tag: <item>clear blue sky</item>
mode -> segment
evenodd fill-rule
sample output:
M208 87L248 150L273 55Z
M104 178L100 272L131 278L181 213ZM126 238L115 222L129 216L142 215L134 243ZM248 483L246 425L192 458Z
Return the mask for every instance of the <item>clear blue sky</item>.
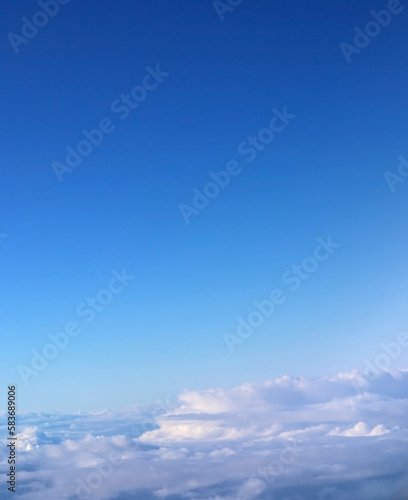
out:
M341 42L353 43L354 25L363 28L371 19L370 10L384 8L385 2L352 1L332 2L243 2L220 21L210 1L71 1L16 54L6 36L10 32L21 33L23 15L30 19L39 9L37 2L4 0L1 7L2 108L3 112L1 206L1 232L9 235L0 242L1 290L1 352L0 375L3 385L18 381L21 408L37 410L73 410L123 406L169 396L185 388L223 387L289 374L314 376L362 367L364 358L378 353L378 342L390 340L407 325L406 302L408 181L397 185L393 194L384 179L385 170L397 172L399 154L408 157L406 70L408 12L403 11L348 64L339 47ZM230 355L221 334L235 331L238 316L246 316L254 309L252 301L265 299L274 288L283 288L281 277L286 270L313 254L317 238L330 236L342 245L318 270L250 337ZM81 333L25 388L15 368L21 364L30 366L32 349L40 349L69 321L77 321L83 327ZM117 127L60 184L50 164L64 161L66 147L84 139L80 131L93 129L107 116ZM191 204L193 188L201 189L210 180L209 172L222 170L233 159L244 168L199 215L193 215L188 226L179 212L179 203ZM76 315L76 307L108 284L112 271L124 268L136 278L89 325ZM285 109L297 116L250 164L237 150L238 145L270 123L274 108ZM143 82L147 66L158 66L169 74L124 121L110 109L113 101Z

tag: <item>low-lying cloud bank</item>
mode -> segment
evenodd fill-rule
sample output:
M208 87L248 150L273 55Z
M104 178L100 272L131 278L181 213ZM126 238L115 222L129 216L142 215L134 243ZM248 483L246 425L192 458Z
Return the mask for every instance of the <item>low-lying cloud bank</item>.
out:
M334 377L313 379L287 376L262 383L247 383L230 390L214 389L184 392L171 404L121 410L69 414L20 414L18 444L18 492L12 497L21 500L193 500L408 500L408 369L383 372L373 380L367 381L356 372L340 374ZM0 464L3 477L7 468L7 455L5 441L0 450ZM1 416L1 435L6 436L4 411Z

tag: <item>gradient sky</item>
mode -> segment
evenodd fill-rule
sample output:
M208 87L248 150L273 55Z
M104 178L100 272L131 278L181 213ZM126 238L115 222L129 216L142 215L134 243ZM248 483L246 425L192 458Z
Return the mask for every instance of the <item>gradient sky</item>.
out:
M384 178L384 171L397 172L399 154L408 157L406 66L408 45L406 8L348 64L338 45L353 42L355 25L363 28L372 18L369 10L385 8L386 1L243 2L220 21L210 0L70 2L16 54L7 39L8 32L21 33L23 15L30 19L39 8L37 2L4 0L1 7L2 108L4 119L1 149L2 165L0 233L9 235L0 241L1 291L1 338L0 377L4 385L18 383L20 408L39 411L111 408L168 397L186 388L229 387L248 381L261 381L284 374L318 376L365 366L363 361L379 352L378 343L392 340L407 324L406 301L408 181L397 185L393 194ZM313 253L317 238L330 236L342 245L260 328L231 355L221 335L235 330L238 316L246 316L254 309L252 301L265 299L274 288L282 288L281 274ZM64 161L66 145L75 146L82 138L81 130L95 128L103 117L110 117L117 128L60 184L50 164ZM237 160L244 170L187 226L178 209L180 203L191 204L194 188L201 189L210 180L209 172L222 170L230 160ZM81 322L82 332L25 387L15 367L30 364L32 348L40 350L69 321ZM88 325L76 315L76 307L108 284L112 271L124 268L136 278ZM111 112L111 103L143 81L147 67L159 66L170 75L124 121ZM274 108L284 109L297 116L250 164L237 150L238 145L270 123ZM395 365L406 365L406 357L395 361Z

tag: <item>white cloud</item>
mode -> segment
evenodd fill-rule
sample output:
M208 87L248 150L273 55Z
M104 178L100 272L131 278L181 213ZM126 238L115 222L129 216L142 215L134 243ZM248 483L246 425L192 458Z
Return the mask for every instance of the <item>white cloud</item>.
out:
M359 422L351 428L341 431L339 427L337 427L328 434L330 435L334 435L352 437L367 436L365 437L374 436L380 436L391 432L385 428L382 424L377 425L370 430L369 426L364 422Z
M21 500L139 500L169 499L174 500L267 500L402 500L408 491L406 467L408 456L408 369L395 372L383 372L374 380L363 380L357 372L313 379L287 376L257 384L247 383L232 389L212 389L201 391L186 391L179 395L177 404L168 407L130 408L124 410L52 415L22 414L19 421L19 489L14 498ZM6 467L6 446L1 446L0 461L2 469Z

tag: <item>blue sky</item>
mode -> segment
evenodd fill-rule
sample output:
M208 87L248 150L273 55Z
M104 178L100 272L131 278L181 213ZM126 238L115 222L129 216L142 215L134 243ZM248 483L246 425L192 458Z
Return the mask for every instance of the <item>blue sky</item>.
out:
M1 8L2 108L6 120L2 135L1 232L8 235L0 244L2 322L1 381L19 383L21 408L36 410L88 410L126 405L169 396L185 388L196 390L260 381L283 374L317 376L363 367L363 360L377 352L379 342L390 341L407 325L405 276L408 239L404 230L408 203L408 182L398 184L393 194L384 178L384 171L397 172L399 154L408 157L406 114L406 8L348 63L338 45L353 42L355 26L363 28L372 18L369 10L386 8L386 2L302 2L243 2L220 21L211 2L176 1L69 3L16 54L6 36L10 32L21 33L23 15L30 19L39 9L38 2L5 0ZM247 316L253 309L253 301L265 299L274 288L282 288L282 274L314 253L317 238L330 236L341 245L260 327L231 355L221 335L234 332L238 316ZM31 349L39 350L70 321L79 321L83 331L25 387L15 367L31 364ZM193 188L202 189L211 179L208 172L223 170L232 159L238 161L243 171L187 225L178 210L181 203L192 205ZM51 164L64 161L67 145L74 147L84 138L80 131L93 129L107 116L116 128L60 183ZM135 278L89 325L76 315L77 306L109 283L112 270L124 269ZM268 125L275 109L284 110L297 116L251 163L236 151L239 145ZM124 121L110 109L113 101L143 82L148 66L170 73Z

